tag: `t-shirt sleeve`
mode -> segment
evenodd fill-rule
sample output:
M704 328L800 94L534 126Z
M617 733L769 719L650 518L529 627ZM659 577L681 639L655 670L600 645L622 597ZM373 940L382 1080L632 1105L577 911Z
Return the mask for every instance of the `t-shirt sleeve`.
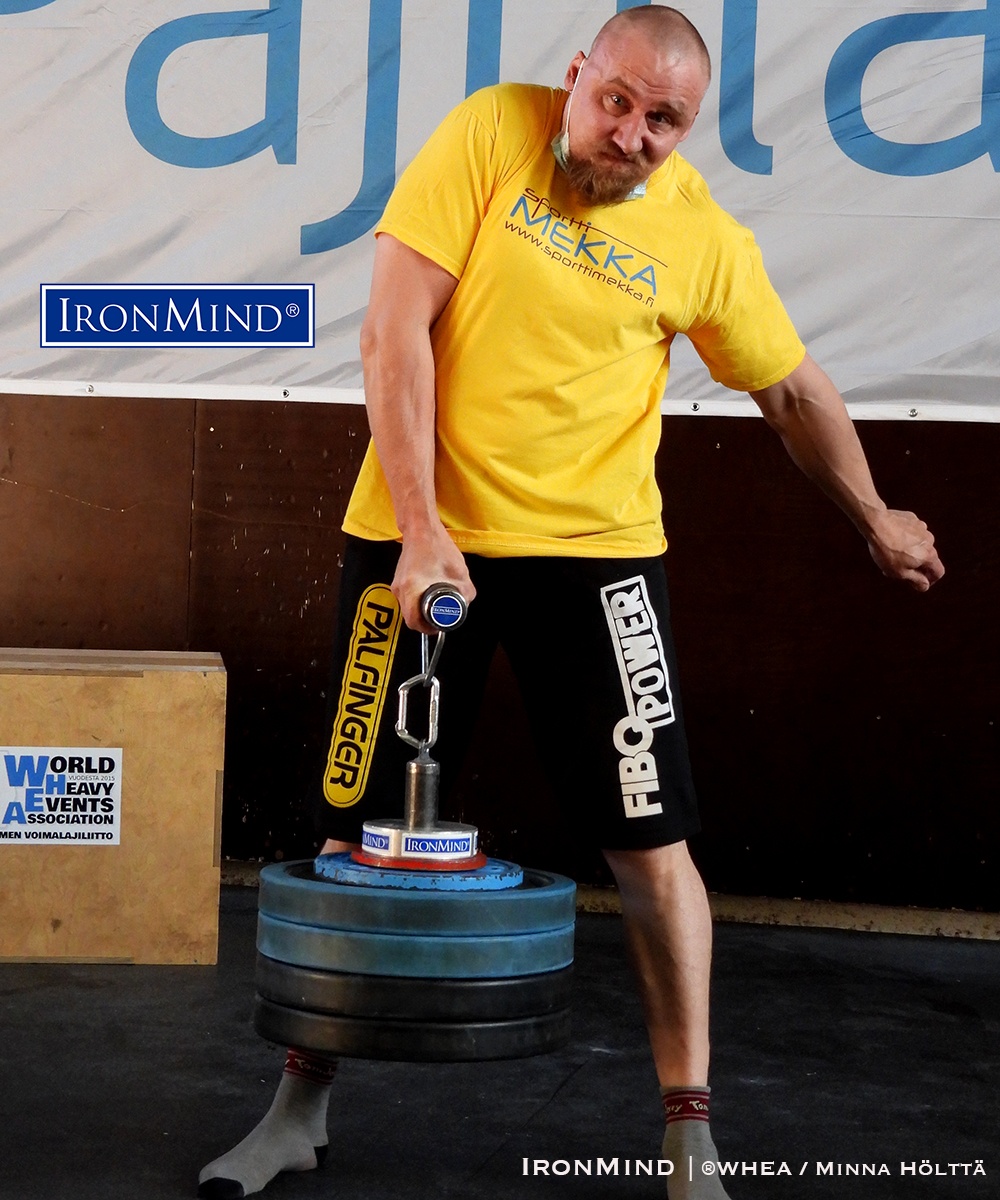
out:
M445 118L401 175L375 232L390 234L460 279L476 239L490 195L495 132L467 102L459 106Z
M725 386L738 391L757 391L782 380L803 361L805 348L766 273L760 251L751 233L740 226L727 253L717 258L708 292L711 298L706 310L686 333L714 379Z

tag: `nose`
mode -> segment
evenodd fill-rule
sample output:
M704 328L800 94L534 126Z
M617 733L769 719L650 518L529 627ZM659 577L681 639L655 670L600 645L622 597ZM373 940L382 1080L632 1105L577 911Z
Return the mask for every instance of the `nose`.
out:
M636 154L642 150L643 144L644 115L636 109L620 117L616 123L612 139L622 152L628 155Z

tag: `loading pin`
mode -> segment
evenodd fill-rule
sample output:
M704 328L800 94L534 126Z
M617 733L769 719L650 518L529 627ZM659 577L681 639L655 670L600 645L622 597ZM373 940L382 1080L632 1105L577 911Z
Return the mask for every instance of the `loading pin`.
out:
M444 870L476 869L486 861L478 849L478 829L472 825L437 820L440 766L429 754L438 737L440 683L434 673L443 647L446 632L457 629L464 621L469 608L463 596L451 585L440 583L430 586L421 597L420 609L424 619L438 631L434 635L421 634L421 672L400 684L396 733L402 740L417 750L417 757L407 763L403 820L379 820L364 822L361 850L354 853L355 860L373 865ZM419 739L407 729L409 693L418 687L429 689L427 735Z

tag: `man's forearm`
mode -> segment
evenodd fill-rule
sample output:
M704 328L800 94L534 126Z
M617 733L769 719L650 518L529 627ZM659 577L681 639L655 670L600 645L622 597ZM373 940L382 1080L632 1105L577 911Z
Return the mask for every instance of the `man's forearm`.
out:
M770 425L779 433L787 450L800 469L844 511L867 540L872 557L883 573L924 592L945 573L934 546L934 539L924 522L910 512L888 508L878 495L861 445L838 390L808 355L801 365L779 384L752 394Z
M361 338L367 413L374 443L391 497L398 526L402 535L418 534L439 521L434 488L435 426L434 366L428 333L417 329L379 329L375 323L366 324Z
M865 455L838 391L822 370L809 357L786 381L754 396L769 424L775 429L796 465L840 507L865 537L869 537L878 519L887 509L877 492Z

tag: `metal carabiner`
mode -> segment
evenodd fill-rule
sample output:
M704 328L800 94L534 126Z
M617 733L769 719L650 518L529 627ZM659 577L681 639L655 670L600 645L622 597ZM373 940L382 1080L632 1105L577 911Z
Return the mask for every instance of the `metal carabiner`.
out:
M398 691L398 711L395 731L402 740L422 753L435 745L438 734L438 720L440 693L440 682L433 673L439 657L444 635L438 634L433 652L429 653L429 635L422 634L421 655L422 672L412 677L400 684ZM419 686L429 688L427 736L421 740L410 733L407 728L409 692Z
M448 584L436 584L426 590L421 599L421 612L425 620L437 630L433 647L429 646L431 635L421 634L421 672L402 683L399 688L399 705L395 731L400 738L421 753L433 747L437 740L440 685L434 674L444 645L446 629L457 628L464 620L467 613L467 604L459 592ZM409 732L407 726L409 692L419 685L429 689L427 738L419 739Z

